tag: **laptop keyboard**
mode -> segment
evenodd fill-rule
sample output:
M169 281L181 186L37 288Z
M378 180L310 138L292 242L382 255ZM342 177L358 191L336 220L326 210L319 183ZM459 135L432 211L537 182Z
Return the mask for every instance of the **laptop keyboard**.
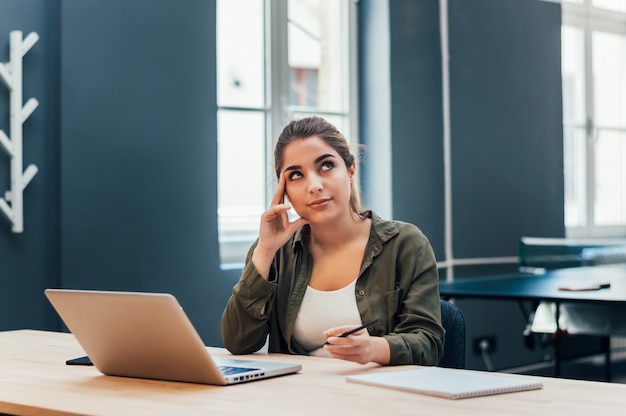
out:
M221 371L223 375L227 376L251 371L258 370L257 368L238 367L226 366L218 366Z

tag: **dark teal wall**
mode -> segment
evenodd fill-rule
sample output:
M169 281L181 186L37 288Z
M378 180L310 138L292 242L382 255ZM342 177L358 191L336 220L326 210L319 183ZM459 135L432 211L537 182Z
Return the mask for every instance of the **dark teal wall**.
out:
M217 238L217 176L215 26L215 2L204 0L169 1L159 0L67 1L63 3L61 106L62 110L61 203L62 282L65 287L169 292L175 295L207 342L213 345L220 344L218 328L219 318L232 284L219 269L219 250Z
M452 253L456 259L503 257L516 257L518 239L523 235L564 237L563 204L564 197L560 51L560 5L536 0L450 0L448 4L448 27L451 137ZM445 260L444 148L442 67L439 0L396 0L387 2L389 13L389 78L373 84L367 76L371 68L361 68L369 82L361 84L361 135L366 144L379 140L390 140L391 150L393 217L417 224L430 239L438 259ZM391 124L388 138L368 134L368 128L376 121L376 107L369 102L384 94L382 90L390 94ZM377 56L376 39L362 37L360 45L361 62L371 62L370 55ZM374 1L360 1L361 19L367 22L374 18ZM364 162L365 178L374 176L381 168L374 154L373 160ZM482 274L493 269L458 267L456 275Z
M558 237L564 237L564 194L561 72L561 5L535 0L452 0L449 7L452 163L452 173L454 255L458 258L516 256L519 238L524 235Z
M0 4L0 62L9 62L9 33L14 30L22 31L24 39L30 32L36 32L40 38L23 58L23 101L36 97L40 105L31 115L23 126L24 153L23 158L24 168L31 164L36 165L39 171L24 191L24 232L18 234L11 232L11 224L5 216L0 213L0 329L39 328L54 328L58 323L43 295L43 288L58 285L60 280L59 211L59 191L60 187L58 171L59 145L59 63L58 59L59 23L58 14L59 2L52 0L2 0ZM9 89L0 81L0 128L9 136ZM10 186L10 158L0 147L0 195L4 197Z
M0 229L1 300L0 329L27 327L59 330L61 325L42 294L45 287L59 287L170 292L175 294L207 343L220 346L218 319L238 273L220 271L217 235L217 170L215 50L215 1L189 0L174 2L167 0L67 0L55 2L43 1L6 1L0 3L0 39L8 59L8 26L40 33L41 39L25 59L25 97L34 96L42 102L27 124L25 162L38 164L40 171L25 192L25 233L14 236L3 221Z
M393 218L411 222L419 226L429 238L438 259L444 258L444 215L443 128L439 23L439 0L398 0L383 2L376 0L361 0L359 4L359 22L361 30L368 31L359 37L360 137L366 151L361 165L365 204L376 207L380 195L392 195ZM380 156L380 141L389 141L390 162ZM387 168L391 172L389 184L374 185L379 175L386 175ZM390 109L383 109L380 105L389 105ZM384 185L392 187L390 192Z
M418 225L430 240L439 261L445 257L444 200L443 111L441 53L439 23L439 0L401 1L389 1L391 49L390 59L392 127L391 131L392 153L392 191L394 217Z

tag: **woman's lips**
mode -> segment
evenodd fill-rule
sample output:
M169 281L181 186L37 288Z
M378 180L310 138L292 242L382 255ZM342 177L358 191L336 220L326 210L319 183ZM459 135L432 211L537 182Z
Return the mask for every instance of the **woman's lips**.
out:
M322 208L326 206L330 203L331 199L332 198L323 198L325 199L320 199L313 201L307 205L309 206L307 207L314 209Z

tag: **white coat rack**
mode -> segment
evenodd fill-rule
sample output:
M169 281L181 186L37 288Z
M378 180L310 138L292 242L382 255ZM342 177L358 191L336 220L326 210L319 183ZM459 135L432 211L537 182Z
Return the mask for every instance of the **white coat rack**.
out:
M17 233L23 232L23 191L38 171L37 167L31 163L23 172L23 124L38 106L38 101L31 97L23 106L22 85L22 61L23 57L39 39L38 33L32 32L23 40L21 31L10 31L10 61L6 63L0 63L0 78L4 81L10 92L10 138L0 129L0 144L10 157L10 190L5 192L5 198L0 197L0 209L12 223L12 232Z

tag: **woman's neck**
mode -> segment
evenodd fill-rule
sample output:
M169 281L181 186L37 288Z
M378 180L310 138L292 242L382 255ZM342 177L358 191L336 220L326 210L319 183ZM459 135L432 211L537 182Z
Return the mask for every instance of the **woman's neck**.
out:
M323 250L336 250L355 240L361 239L366 233L369 234L369 222L367 218L358 218L351 212L349 218L331 223L319 224L310 224L310 243Z

